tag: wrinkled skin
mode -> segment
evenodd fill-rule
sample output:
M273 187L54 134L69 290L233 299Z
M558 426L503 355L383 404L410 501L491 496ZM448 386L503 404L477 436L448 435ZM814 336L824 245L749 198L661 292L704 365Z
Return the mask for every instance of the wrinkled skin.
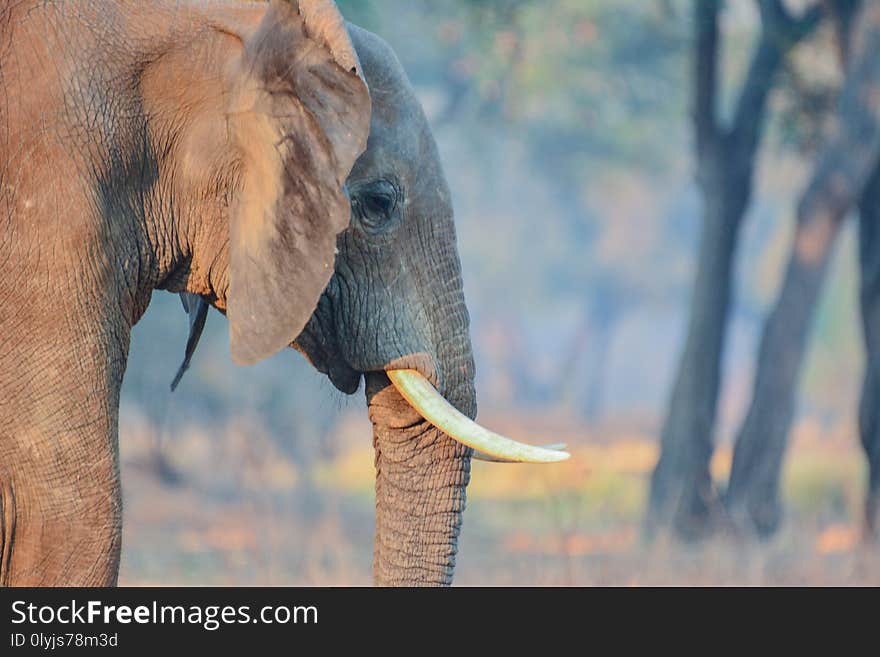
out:
M339 237L335 274L297 344L338 389L350 393L356 390L361 373L365 373L369 414L374 427L377 479L374 579L381 584L450 584L469 474L470 451L429 425L401 398L381 371L393 368L414 368L426 376L461 412L475 417L474 369L450 197L433 138L421 108L393 51L377 37L352 25L350 31L370 88L373 110L368 148L356 163L347 183L352 197L352 225Z
M364 374L376 455L377 485L374 578L378 584L441 585L451 582L469 472L470 451L424 422L389 384L383 371L397 366L417 368L465 413L474 416L473 366L449 194L428 125L395 56L379 38L343 23L330 2L305 0L267 5L149 3L23 3L0 10L0 269L0 584L106 585L116 583L121 545L121 514L117 430L119 394L132 328L146 309L154 288L198 295L228 315L233 359L252 363L292 343L343 392L353 393Z

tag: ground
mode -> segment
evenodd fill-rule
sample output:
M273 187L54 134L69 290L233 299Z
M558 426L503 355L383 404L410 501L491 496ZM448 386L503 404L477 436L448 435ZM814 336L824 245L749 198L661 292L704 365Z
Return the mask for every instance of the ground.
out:
M653 437L617 425L595 436L571 418L491 416L485 423L525 438L542 426L541 440L567 440L573 447L573 460L557 466L474 465L455 581L457 585L880 585L880 550L860 542L858 519L864 472L856 440L843 431L830 437L816 427L799 426L785 473L786 520L782 531L769 542L754 543L718 540L697 546L642 543L640 529L649 473L657 454ZM349 447L303 471L266 436L249 434L246 426L219 433L196 427L183 428L161 450L168 462L157 468L154 438L145 422L123 417L124 544L120 583L124 585L369 585L373 528L372 457L366 422L355 413L337 428ZM722 482L730 460L729 449L721 448L712 467Z

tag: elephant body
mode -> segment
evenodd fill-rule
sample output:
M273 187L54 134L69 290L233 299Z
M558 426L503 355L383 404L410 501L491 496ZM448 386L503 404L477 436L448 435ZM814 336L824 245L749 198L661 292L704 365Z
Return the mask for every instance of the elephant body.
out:
M197 295L228 315L233 359L252 363L288 345L298 349L343 392L355 392L363 375L376 447L377 505L374 576L378 584L450 584L469 473L470 450L421 418L389 384L384 370L402 366L419 371L464 414L475 416L474 372L449 193L428 124L394 53L376 36L344 23L333 4L324 0L263 3L93 2L9 2L0 12L0 418L0 585L108 585L116 583L122 534L117 425L119 398L131 331L157 289Z

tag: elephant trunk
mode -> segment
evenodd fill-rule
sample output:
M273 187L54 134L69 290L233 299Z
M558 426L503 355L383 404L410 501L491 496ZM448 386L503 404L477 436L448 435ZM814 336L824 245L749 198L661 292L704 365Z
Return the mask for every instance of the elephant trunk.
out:
M373 566L374 582L381 586L442 586L451 584L470 471L471 450L422 418L390 383L386 373L375 372L367 375L366 391L373 430L376 474L376 518ZM467 331L467 316L462 299L451 316L463 313L462 321L451 324L462 329L453 339L439 343L437 351L438 367L443 371L440 389L446 399L461 412L472 418L476 415L473 357Z

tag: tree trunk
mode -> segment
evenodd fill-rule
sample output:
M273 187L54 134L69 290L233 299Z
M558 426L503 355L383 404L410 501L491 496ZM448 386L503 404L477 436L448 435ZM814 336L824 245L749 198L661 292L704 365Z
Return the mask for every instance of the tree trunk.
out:
M780 514L778 495L779 479L788 432L794 412L796 383L801 368L812 315L819 295L842 218L823 214L811 223L799 223L795 240L795 248L790 260L780 296L766 323L759 350L752 402L737 439L727 496L731 516L741 524L747 517L752 528L760 534L772 533L778 525ZM797 245L808 243L811 247L805 252Z
M596 317L594 321L594 342L592 350L593 356L585 374L586 382L583 406L583 416L591 426L595 426L601 419L605 399L604 395L613 340L620 318L619 310L609 310L604 315Z
M688 538L696 538L703 532L712 507L714 498L709 468L713 447L713 429L720 378L720 357L725 335L727 311L731 292L731 271L739 222L729 221L721 204L710 205L705 218L687 337L661 437L661 455L651 479L651 494L647 529L650 535L661 526L671 524L679 535Z
M783 286L775 307L768 319L762 338L751 406L737 438L727 500L731 515L743 528L763 534L772 533L778 525L780 516L779 478L794 408L794 388L802 363L812 315L826 271L832 247L844 217L861 193L876 164L880 147L880 60L876 56L880 43L880 3L868 3L858 19L853 62L846 79L831 135L819 157L817 166L798 208L796 236Z
M859 238L860 254L860 299L866 357L865 370L859 413L859 425L861 441L868 461L868 486L866 494L864 513L864 536L869 539L875 539L877 534L878 512L880 508L880 168L878 166L859 200L860 222Z
M788 50L815 28L821 14L815 9L798 21L791 18L779 0L765 0L759 3L763 27L729 128L720 128L716 116L719 1L695 0L694 105L694 129L696 138L698 178L703 199L703 229L687 334L661 435L660 456L652 476L646 529L649 537L662 528L672 528L684 538L696 538L711 529L710 512L716 505L709 468L713 447L713 433L721 375L721 360L732 288L732 267L740 225L750 200L755 158L765 121L767 99Z
M625 315L625 311L617 291L599 284L589 305L584 308L574 336L562 362L562 368L553 397L564 401L568 407L577 412L593 427L601 420L605 401L604 392L607 385L608 364L616 332Z

